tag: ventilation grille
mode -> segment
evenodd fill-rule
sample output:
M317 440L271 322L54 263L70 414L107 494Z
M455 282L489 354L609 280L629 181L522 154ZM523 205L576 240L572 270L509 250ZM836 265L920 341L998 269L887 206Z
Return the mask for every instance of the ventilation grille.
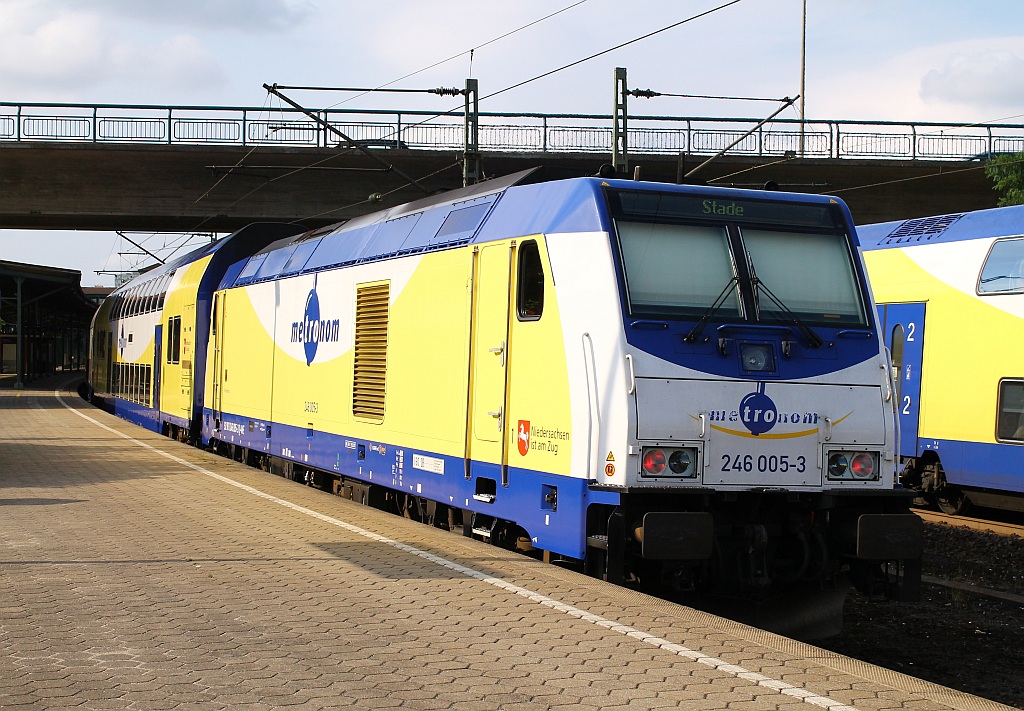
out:
M382 420L385 412L385 385L386 377L389 310L389 282L357 287L356 306L355 351L353 394L353 416Z
M965 214L959 213L933 217L908 220L902 223L899 227L883 240L881 244L893 244L912 243L930 240L940 235Z

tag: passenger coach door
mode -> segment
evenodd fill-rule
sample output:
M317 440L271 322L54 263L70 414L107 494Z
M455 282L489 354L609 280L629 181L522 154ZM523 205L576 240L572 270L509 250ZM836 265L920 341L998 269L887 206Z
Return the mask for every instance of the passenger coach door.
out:
M193 401L193 375L195 308L195 303L186 303L183 307L181 320L180 365L181 370L180 383L186 417L191 421L194 414Z
M162 353L163 343L163 329L162 325L158 323L155 327L154 342L154 360L152 374L153 379L152 406L157 412L161 411L161 405L160 394L162 377L161 377L163 361Z
M896 397L896 406L901 432L900 457L914 457L918 455L919 404L921 389L921 371L923 359L923 345L925 318L925 303L878 305L887 347L891 350L897 392Z
M222 380L223 338L224 312L226 308L226 294L214 294L213 316L211 320L212 328L213 351L211 368L212 374L212 389L210 406L212 410L214 419L213 428L218 429L221 416L222 404Z
M473 285L471 375L466 456L470 464L466 474L473 477L480 476L504 483L506 458L504 433L507 428L506 418L510 293L513 246L506 243L482 247L476 252Z

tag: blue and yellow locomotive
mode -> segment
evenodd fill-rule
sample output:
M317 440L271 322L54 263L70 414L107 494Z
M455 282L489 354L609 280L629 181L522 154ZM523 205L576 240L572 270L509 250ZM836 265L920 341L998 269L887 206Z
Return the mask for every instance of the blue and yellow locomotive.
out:
M253 248L216 264L193 256L176 270L197 271L187 282L173 281L161 311L143 325L164 349L137 355L163 374L163 386L129 407L120 391L105 388L97 349L94 387L137 420L188 432L193 439L242 460L435 525L569 562L608 580L757 597L830 584L848 574L860 588L914 596L921 552L920 523L894 484L896 442L890 372L848 209L834 198L588 178L520 185L518 175L414 202L320 230L266 240L270 226L254 226L260 240L236 233L226 242ZM191 419L183 422L177 335L179 318L191 326L192 347ZM94 348L125 325L118 310L103 309L94 326ZM115 303L138 286L133 282L114 295Z

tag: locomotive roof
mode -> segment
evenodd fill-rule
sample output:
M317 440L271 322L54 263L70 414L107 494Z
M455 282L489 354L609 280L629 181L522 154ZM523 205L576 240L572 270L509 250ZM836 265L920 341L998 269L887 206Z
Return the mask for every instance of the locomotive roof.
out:
M601 189L607 186L623 190L653 190L722 198L723 189L595 178L579 178L520 185L534 171L530 170L423 199L280 240L253 254L239 270L229 270L220 284L220 289L400 256L529 235L569 232L608 231L610 227ZM843 204L832 197L732 189L728 194L736 199L829 204Z
M974 239L1021 235L1024 231L1024 205L997 208L857 226L857 230L863 249L868 250L905 247L925 244L961 241Z
M268 240L283 235L294 235L300 228L295 226L281 223L253 223L214 242L205 244L171 261L151 267L116 289L113 294L122 293L137 285L166 274L172 273L179 268L197 261L209 255L225 252L229 260L238 259L240 253L244 254L246 249L252 249L251 243L264 246ZM291 237L287 237L281 241L287 241Z

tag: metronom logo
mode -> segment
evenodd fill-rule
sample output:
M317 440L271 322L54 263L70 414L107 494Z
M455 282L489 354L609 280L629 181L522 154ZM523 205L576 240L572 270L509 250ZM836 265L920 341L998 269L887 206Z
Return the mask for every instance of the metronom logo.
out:
M756 391L748 393L741 400L737 410L709 410L706 415L712 429L734 435L759 437L765 435L775 438L792 438L813 435L816 431L821 417L818 412L806 411L780 412L776 404L765 392L765 383L758 383ZM767 435L779 424L784 425L810 425L810 429L802 428L795 430L786 427L783 433ZM746 431L713 424L717 422L724 423L729 422L742 424ZM847 418L849 414L836 420L833 424L837 424ZM691 413L693 420L700 419Z
M291 325L291 343L303 343L307 366L311 365L316 355L319 343L338 342L340 334L340 319L321 319L319 299L316 290L316 284L314 280L314 285L307 297L302 321L294 321Z

